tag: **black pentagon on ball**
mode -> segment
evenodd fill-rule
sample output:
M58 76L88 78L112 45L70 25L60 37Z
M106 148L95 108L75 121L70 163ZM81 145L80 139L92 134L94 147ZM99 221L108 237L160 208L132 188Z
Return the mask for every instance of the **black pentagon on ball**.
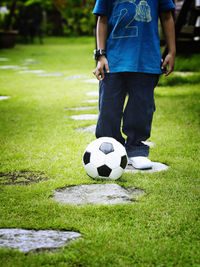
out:
M120 166L121 168L125 169L127 165L127 156L125 155L121 157L121 161Z
M114 152L114 148L112 143L106 142L104 142L100 145L99 150L101 151L105 154L107 155L108 154L112 152Z
M111 169L107 166L105 165L103 165L97 168L97 169L99 176L105 177L109 177L110 173L111 173L112 169Z
M83 161L86 166L89 162L90 164L90 161L91 153L86 151L83 156Z

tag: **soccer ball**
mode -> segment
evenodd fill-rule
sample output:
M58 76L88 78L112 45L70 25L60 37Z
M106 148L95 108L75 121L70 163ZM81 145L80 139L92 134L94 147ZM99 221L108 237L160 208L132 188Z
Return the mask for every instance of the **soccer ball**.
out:
M124 171L128 163L126 151L122 144L117 141L113 138L109 137L101 137L90 143L86 149L83 155L83 162L86 173L92 178L97 179L107 179L116 180L120 178Z

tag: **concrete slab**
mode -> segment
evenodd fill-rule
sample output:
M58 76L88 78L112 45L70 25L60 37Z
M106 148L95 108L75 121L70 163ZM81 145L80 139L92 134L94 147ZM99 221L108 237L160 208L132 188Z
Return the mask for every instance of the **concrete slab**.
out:
M59 77L63 75L62 73L41 73L43 74L39 74L36 76L41 77Z
M98 108L94 106L89 106L87 107L79 107L69 108L65 108L65 110L79 111L84 110L89 110Z
M88 96L99 96L99 92L97 91L92 91L94 92L89 92L85 94Z
M0 61L1 62L6 62L10 60L7 58L2 58L1 56Z
M186 72L177 71L173 72L173 75L184 77L191 76L191 75L195 75L197 73L193 72Z
M14 65L2 65L1 67L0 65L0 69L2 69L9 70L7 69L18 71L23 71L29 69L26 67Z
M2 65L1 67L0 65L0 69L6 69L4 70L11 69L16 69L20 67L16 65Z
M29 59L25 59L22 64L25 65L30 65L37 64L41 64L41 62L31 58L27 58Z
M72 241L82 236L80 234L75 232L47 230L40 230L36 231L36 230L13 229L12 229L0 229L0 247L3 248L9 248L19 250L19 251L27 253L33 251L39 251L45 249L51 250L55 250L56 248L60 248L64 246L71 241Z
M18 74L24 74L28 73L29 74L38 74L46 72L43 70L23 70L18 72L20 73Z
M131 203L135 200L132 200L145 192L140 189L134 187L126 189L122 187L117 184L108 183L106 184L95 184L75 186L67 187L64 189L56 190L53 197L56 201L63 204L78 205L96 204L96 205L100 204L109 205L120 204Z
M89 79L84 81L87 83L98 84L99 84L99 81L96 79Z
M0 101L3 100L9 99L11 97L9 96L0 96Z
M73 119L76 120L95 120L99 117L98 116L97 114L85 114L81 115L74 115L69 117Z
M166 165L166 164L158 162L153 162L152 161L153 165L152 169L140 170L134 168L130 165L128 165L125 171L126 172L139 173L137 172L146 173L151 173L163 171L167 170L170 167Z
M89 100L87 100L84 102L91 103L98 103L98 99L93 99Z
M90 133L94 134L96 129L96 125L89 125L91 126L81 127L83 128L78 128L77 131L81 131L86 133Z
M83 79L87 78L87 76L85 75L71 75L73 76L65 77L64 80L70 80Z

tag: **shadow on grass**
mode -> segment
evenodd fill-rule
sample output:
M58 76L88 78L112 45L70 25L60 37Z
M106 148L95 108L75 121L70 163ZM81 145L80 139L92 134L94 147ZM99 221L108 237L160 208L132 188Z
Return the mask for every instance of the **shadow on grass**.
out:
M200 83L200 74L191 74L184 76L173 74L173 75L166 78L166 77L161 76L159 82L158 86L174 86L188 84L196 84Z

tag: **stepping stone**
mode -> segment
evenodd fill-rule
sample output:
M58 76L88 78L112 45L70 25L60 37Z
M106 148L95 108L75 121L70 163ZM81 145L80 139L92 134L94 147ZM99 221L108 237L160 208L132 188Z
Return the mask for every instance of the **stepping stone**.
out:
M27 65L36 64L40 64L42 63L34 59L28 58L30 59L26 59L23 61L23 65Z
M5 69L5 70L9 69L16 70L22 70L23 71L29 69L27 67L23 67L15 65L2 65L4 66L0 66L0 69Z
M99 81L96 79L89 79L84 81L87 83L98 84L99 84Z
M78 205L97 204L103 204L107 205L110 204L112 205L122 203L131 203L135 200L132 199L139 195L143 195L144 191L140 189L134 188L125 189L117 184L108 183L106 184L95 184L75 186L66 187L65 189L56 190L53 198L58 202L64 204Z
M0 62L5 62L10 60L7 58L0 58Z
M9 96L0 96L0 100L5 100L11 97Z
M87 107L79 107L69 108L65 108L65 110L71 110L75 111L86 110L94 109L98 108L94 106L89 106Z
M94 92L89 92L85 95L90 96L99 96L99 92L97 91L92 91Z
M2 65L1 67L0 65L0 69L16 69L20 67L16 65Z
M94 99L90 100L86 100L85 102L90 103L98 103L98 99Z
M126 172L131 172L136 173L138 172L147 173L147 172L150 173L164 171L168 169L170 167L162 163L157 162L153 162L152 161L153 165L152 169L140 170L134 168L130 165L128 165L125 171Z
M28 67L22 67L20 66L16 68L16 70L20 70L23 71L28 70Z
M71 116L72 119L77 120L95 120L99 117L98 116L97 114L84 114L82 115L75 115Z
M82 79L86 78L88 76L82 75L73 75L71 76L63 78L66 80L69 80Z
M62 73L45 73L47 74L43 73L45 74L39 74L36 76L41 77L59 77L63 75Z
M23 74L27 73L34 74L44 73L46 71L42 70L22 70L24 71L20 71L19 74Z
M91 125L89 126L77 129L77 131L81 131L86 133L90 133L94 134L95 133L96 125Z
M182 72L177 71L173 72L173 75L177 75L183 77L191 76L192 75L197 74L194 72Z
M9 248L19 250L19 251L27 253L31 251L36 251L46 249L51 250L55 250L56 248L60 248L64 246L71 241L72 241L82 236L78 233L74 232L63 231L45 230L40 230L36 231L36 230L13 229L0 229L0 247L3 248Z

